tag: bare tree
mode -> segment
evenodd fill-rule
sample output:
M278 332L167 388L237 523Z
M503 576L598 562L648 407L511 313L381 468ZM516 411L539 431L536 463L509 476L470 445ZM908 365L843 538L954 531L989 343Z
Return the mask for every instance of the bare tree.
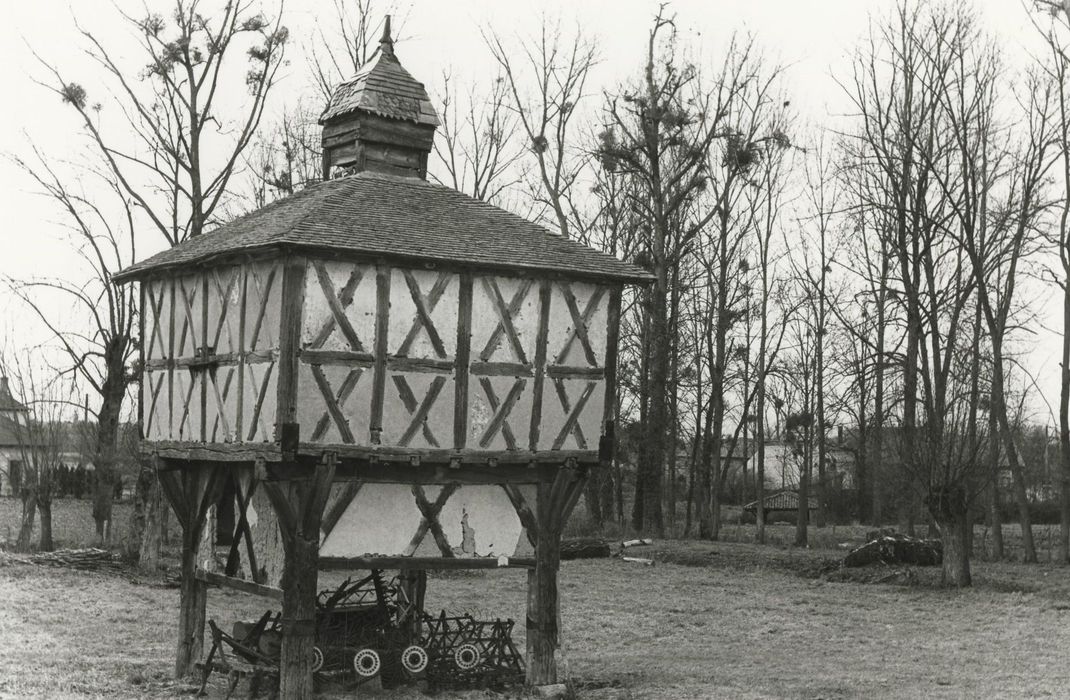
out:
M35 513L40 515L40 532L37 546L40 551L52 551L54 547L52 531L52 505L57 471L61 463L65 440L62 410L69 401L63 390L60 377L49 377L41 367L42 348L30 350L0 354L0 372L11 385L11 390L29 409L25 415L4 420L6 429L15 439L20 471L18 494L22 509L19 532L15 545L15 551L24 552L31 550Z
M520 177L515 167L523 154L515 139L517 124L516 112L510 109L511 92L504 78L496 76L487 95L478 95L471 88L459 105L454 78L444 71L438 94L440 125L434 147L434 154L445 172L442 177L435 176L433 169L430 176L437 181L480 200L499 204L504 192L517 184Z
M200 0L177 0L170 18L146 11L142 17L120 14L137 39L143 63L139 81L117 53L93 32L80 28L87 63L100 71L89 89L69 79L67 71L40 59L51 78L41 83L77 111L87 136L126 197L132 200L170 246L202 233L228 193L231 179L240 166L240 157L255 135L282 60L288 32L278 19L272 22L253 9L253 2L228 2L216 18L200 14ZM230 118L218 101L233 90L231 71L243 55L247 64L245 79L248 100ZM114 102L96 102L90 98L94 89L114 95Z
M578 32L570 39L564 36L559 26L552 26L544 17L538 35L533 41L517 40L518 47L509 46L494 32L485 33L485 41L502 74L509 98L509 107L514 111L537 174L536 182L530 186L531 196L551 211L554 227L566 238L584 237L590 223L582 216L577 200L578 190L576 184L589 159L588 153L576 148L575 122L590 70L597 60L596 47L592 39Z
M116 473L116 443L126 391L137 375L129 366L136 352L137 293L134 287L115 284L110 277L135 259L135 211L117 177L105 169L85 173L85 180L67 184L52 162L35 150L36 162L14 159L62 214L70 240L81 258L87 278L80 282L42 277L7 281L10 288L46 327L66 358L62 373L88 386L100 397L92 456L95 467L93 515L101 542L110 539L112 495ZM48 296L77 311L70 317L60 317L48 303ZM101 192L114 195L109 201L100 196ZM105 201L116 204L112 210ZM93 187L83 187L88 181Z

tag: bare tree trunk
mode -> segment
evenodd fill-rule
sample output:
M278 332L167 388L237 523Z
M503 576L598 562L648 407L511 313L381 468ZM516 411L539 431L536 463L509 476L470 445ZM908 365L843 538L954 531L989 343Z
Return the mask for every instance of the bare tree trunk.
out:
M39 551L49 552L54 550L52 522L52 497L38 497L37 507L40 518L40 528Z
M34 487L22 486L20 496L22 507L22 512L19 532L14 551L21 552L30 552L35 517L37 506L37 493Z
M138 552L138 567L143 571L151 573L156 571L159 567L161 536L160 516L168 511L167 505L163 502L160 484L153 473L152 482L146 504L144 530L140 543L140 548Z
M950 487L933 491L930 496L930 509L940 528L943 547L942 570L943 585L955 587L967 587L971 585L971 574L969 560L969 523L968 510L964 490L960 487Z

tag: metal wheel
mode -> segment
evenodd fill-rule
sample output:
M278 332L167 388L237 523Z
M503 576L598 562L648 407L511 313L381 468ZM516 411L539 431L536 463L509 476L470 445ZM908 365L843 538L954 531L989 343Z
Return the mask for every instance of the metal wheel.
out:
M454 660L458 668L462 670L470 670L478 666L481 660L481 654L478 648L474 644L466 643L457 648L454 654Z
M311 666L312 666L311 670L315 672L319 671L322 667L324 663L324 655L320 647L314 646L311 653L312 662Z
M427 668L429 661L429 656L426 650L422 647L418 645L410 645L401 653L401 659L403 667L411 674L417 674L421 673Z
M381 667L381 660L378 652L372 649L362 649L355 654L353 664L355 670L358 675L365 678L370 678L378 674Z

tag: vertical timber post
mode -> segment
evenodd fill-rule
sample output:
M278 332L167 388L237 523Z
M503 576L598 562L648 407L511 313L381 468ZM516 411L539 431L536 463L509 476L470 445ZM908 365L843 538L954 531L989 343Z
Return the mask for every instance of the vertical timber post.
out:
M557 684L556 650L559 645L560 612L557 579L560 562L560 538L565 524L583 491L588 476L585 468L579 468L571 458L563 469L559 470L552 484L538 483L536 509L537 516L536 567L528 572L527 627L526 645L527 659L527 685L532 686Z
M318 579L318 551L323 512L329 495L334 476L336 459L334 453L326 453L311 478L282 481L264 481L263 485L276 512L285 554L281 584L283 591L282 618L282 644L280 662L280 696L289 700L305 700L313 697L312 654L315 638L315 616Z
M202 656L207 588L205 583L196 579L197 557L208 507L219 498L219 488L222 482L214 464L190 463L182 469L161 469L157 467L161 486L176 514L183 529L182 567L180 589L180 605L175 670L175 678L181 678L191 671L194 663Z
M537 500L536 507L539 523L536 550L536 567L528 573L527 648L527 685L534 686L553 684L557 682L555 654L558 642L558 601L557 578L560 556L560 525L552 509L551 497L552 489L549 484L539 484L537 488Z

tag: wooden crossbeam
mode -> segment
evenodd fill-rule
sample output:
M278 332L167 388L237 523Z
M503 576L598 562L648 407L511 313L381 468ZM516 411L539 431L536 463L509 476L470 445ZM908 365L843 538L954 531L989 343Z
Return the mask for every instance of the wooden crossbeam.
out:
M590 341L587 324L597 309L605 290L601 287L597 287L585 306L582 314L579 310L577 301L569 283L563 281L559 286L573 322L573 327L554 363L558 365L564 365L573 342L578 339L584 352L587 363L593 367L599 364Z
M256 288L259 302L255 321L248 338L248 351L255 351L258 345L261 331L268 306L271 291L276 275L276 267L271 264L266 280L262 279L256 268L252 266L254 284Z
M501 487L504 491L512 504L525 531L528 539L533 547L537 546L537 541L539 529L539 524L536 516L530 505L526 500L518 485L510 484L502 484Z
M208 275L219 297L220 311L212 337L212 342L208 344L214 348L220 347L219 342L224 327L226 328L230 349L238 350L238 345L233 336L231 325L227 322L230 305L228 301L233 291L235 284L240 277L239 268L231 268L229 282L224 286L221 277L221 270L226 268L216 268Z
M396 353L402 356L407 355L421 328L425 331L438 358L445 358L446 354L443 342L433 322L431 315L443 294L452 276L449 272L444 271L440 273L429 294L425 296L420 289L418 283L411 271L405 270L403 274L416 310L416 317Z
M416 431L422 429L425 440L434 447L439 447L438 442L426 421L426 417L446 382L444 377L436 376L432 381L422 401L418 405L415 397L404 376L400 375L393 375L393 380L403 404L411 417L411 422L397 443L401 446L407 446L415 435Z
M481 377L480 382L491 408L494 413L487 425L479 441L480 447L487 447L497 432L501 431L509 450L517 450L517 441L507 419L521 395L526 384L526 379L520 378L515 380L504 401L500 402L489 378Z
M270 377L275 366L275 362L268 363L258 386L253 368L253 363L245 364L249 377L250 387L254 389L257 393L252 415L249 419L249 428L246 439L252 441L256 439L257 426L262 431L263 439L268 439L271 434L262 418L262 409L270 382Z
M485 362L493 355L499 344L503 333L508 337L510 344L517 359L522 364L528 361L513 321L533 283L532 280L523 280L507 307L495 279L488 277L482 277L482 283L486 294L490 299L498 317L498 323L492 332L483 350L480 354L480 359Z
M151 284L146 284L145 286L149 309L152 313L153 320L152 333L150 333L148 346L144 354L144 358L151 358L158 339L162 351L166 353L164 335L163 337L162 309L166 291L162 282L159 287L159 293L157 297L153 295Z
M180 277L177 286L181 292L182 309L184 313L184 319L179 341L178 346L179 352L184 350L187 332L192 336L196 333L196 325L192 306L196 300L199 287L195 285L193 288L192 294ZM197 338L191 337L192 346L197 347Z
M149 402L148 413L146 418L144 424L148 426L154 425L157 404L163 382L166 377L166 372L160 372L155 380L155 387L153 387L151 375L149 375L148 383L149 389Z
M363 369L359 367L352 368L346 375L336 394L332 389L320 365L313 364L310 369L325 403L326 409L315 426L311 439L313 441L319 440L326 432L332 420L345 443L354 443L355 439L349 426L348 420L342 412L347 401L357 385L363 373Z
M348 344L356 351L364 351L363 345L346 314L346 309L352 304L355 291L361 280L362 274L359 267L355 265L347 281L340 290L336 291L323 261L315 261L313 265L319 285L331 312L330 316L309 344L311 348L321 347L331 335L336 327L340 329Z
M433 503L428 500L422 486L418 484L412 484L412 490L417 506L421 513L422 517L417 530L404 553L407 557L412 555L417 549L429 530L434 538L439 549L444 557L455 557L453 552L438 519L438 516L446 500L460 487L456 484L448 484L444 485Z
M580 449L587 449L587 443L586 438L578 421L584 407L597 385L593 382L588 382L575 405L570 405L570 401L564 386L563 380L554 378L553 382L561 405L565 412L566 418L563 425L553 443L553 449L560 449L563 445L566 438L571 433Z
M321 529L323 533L323 542L327 539L345 512L362 488L364 482L360 481L351 481L346 483L339 497L324 514Z
M226 369L222 392L220 392L218 381L218 371L208 373L208 379L212 387L212 394L215 400L217 410L213 423L210 442L225 442L230 440L231 430L227 415L226 402L229 396L232 381L237 373L234 366ZM218 430L221 424L223 429L223 439L219 439Z

